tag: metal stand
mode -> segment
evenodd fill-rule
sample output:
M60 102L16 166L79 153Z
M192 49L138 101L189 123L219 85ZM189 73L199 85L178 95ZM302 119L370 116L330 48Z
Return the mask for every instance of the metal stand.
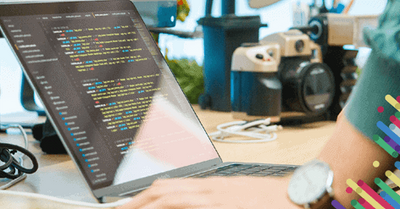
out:
M35 102L34 97L34 92L24 75L23 73L22 75L21 91L20 95L21 103L24 108L29 111L35 111L37 112L39 116L44 116L46 115L43 109L38 106Z

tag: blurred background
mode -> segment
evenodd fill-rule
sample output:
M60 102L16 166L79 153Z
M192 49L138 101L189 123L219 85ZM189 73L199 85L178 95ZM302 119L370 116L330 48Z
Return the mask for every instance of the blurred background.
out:
M162 32L158 37L158 43L161 51L167 58L172 70L176 72L185 69L194 68L188 72L199 71L200 75L186 75L196 77L201 76L201 70L204 60L204 51L203 38L200 36L192 38L182 38L175 35L163 34ZM21 105L20 100L21 81L22 73L18 63L4 38L0 38L0 115L25 111ZM259 15L262 23L268 24L268 27L261 27L259 34L259 39L276 32L286 31L293 26L293 5L299 3L313 4L314 0L283 0L270 6L258 9L250 8L247 0L236 0L236 15L240 16ZM178 0L178 5L185 4L186 8L181 17L178 15L175 27L169 28L178 31L188 32L201 31L197 21L205 15L206 0ZM380 14L384 10L387 0L355 0L348 13L351 15L365 15ZM360 48L357 59L357 63L361 68L363 64L369 53L369 48ZM214 0L211 13L213 17L221 17L221 0ZM332 8L332 1L326 1L326 5L327 9ZM180 83L185 82L185 76L177 77ZM190 99L192 103L196 103L197 99L196 96ZM348 4L351 0L342 0L341 3ZM201 91L195 87L193 91ZM196 95L202 92L195 92ZM197 78L201 81L201 77ZM201 86L203 84L199 81Z

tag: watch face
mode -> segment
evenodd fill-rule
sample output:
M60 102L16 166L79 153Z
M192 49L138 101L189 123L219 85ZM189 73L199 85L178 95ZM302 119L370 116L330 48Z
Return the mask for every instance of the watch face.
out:
M294 173L289 184L288 190L288 194L291 200L295 203L301 205L312 203L317 201L325 194L327 189L331 186L333 179L333 173L330 168L328 164L318 160L314 160L310 162L297 169Z

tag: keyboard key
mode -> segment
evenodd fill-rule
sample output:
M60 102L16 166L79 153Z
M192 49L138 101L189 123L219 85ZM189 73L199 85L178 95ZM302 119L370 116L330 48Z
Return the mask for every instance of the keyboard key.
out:
M284 176L292 172L298 167L292 166L276 166L262 165L240 164L232 164L230 165L218 168L214 170L203 173L193 176L194 177L199 178L203 178L213 176Z

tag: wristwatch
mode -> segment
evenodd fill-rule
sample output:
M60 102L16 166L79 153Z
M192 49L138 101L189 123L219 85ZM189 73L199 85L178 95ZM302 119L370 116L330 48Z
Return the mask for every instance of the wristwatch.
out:
M288 194L291 201L296 204L304 206L304 208L310 208L315 205L319 205L320 201L325 203L326 201L322 201L322 199L332 198L333 196L332 181L333 183L333 172L330 168L329 164L320 160L314 159L295 170L289 184L288 190Z

